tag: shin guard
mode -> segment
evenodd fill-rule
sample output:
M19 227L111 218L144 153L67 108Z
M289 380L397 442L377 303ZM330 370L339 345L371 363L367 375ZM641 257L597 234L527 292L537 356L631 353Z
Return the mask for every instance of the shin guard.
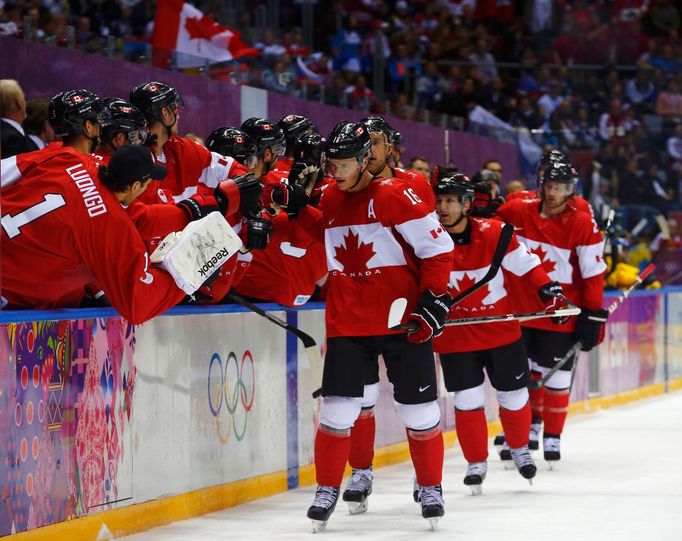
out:
M439 425L429 430L417 431L410 429L406 429L411 457L415 470L418 484L423 487L428 486L435 486L440 484L442 480L442 475L444 455L444 447L443 436Z
M488 440L487 423L484 409L470 410L466 411L455 409L455 418L457 437L464 456L468 463L482 462L487 460L488 455Z
M372 464L374 452L375 430L375 420L373 408L367 408L362 410L351 429L351 442L349 460L350 466L354 469L368 469Z
M499 409L500 418L507 442L512 449L520 448L528 444L529 438L529 433L531 422L531 407L528 402L524 407L519 410L514 411L501 407Z
M562 433L567 415L570 395L570 389L557 390L548 388L545 394L544 423L544 432L549 434L558 435Z
M315 440L315 458L316 480L318 485L336 487L341 485L346 464L349 456L351 444L350 430L342 431L338 431L327 428L323 425L319 425Z

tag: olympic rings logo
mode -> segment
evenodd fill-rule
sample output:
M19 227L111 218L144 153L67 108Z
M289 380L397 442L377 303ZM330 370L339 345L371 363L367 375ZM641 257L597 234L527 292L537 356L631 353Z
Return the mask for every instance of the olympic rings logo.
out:
M249 350L245 350L240 363L234 351L228 354L227 358L224 362L218 353L214 353L209 363L208 382L208 400L210 410L216 421L216 433L222 444L226 444L233 432L238 442L244 438L247 426L248 415L253 405L255 394L255 370L253 358Z

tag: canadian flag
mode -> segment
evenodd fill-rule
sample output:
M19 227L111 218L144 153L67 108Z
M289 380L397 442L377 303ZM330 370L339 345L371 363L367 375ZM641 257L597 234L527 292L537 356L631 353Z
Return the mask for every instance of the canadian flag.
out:
M172 51L176 51L176 62L179 67L202 66L208 61L212 63L223 62L246 56L255 56L259 54L257 50L246 46L242 41L239 33L219 24L190 4L180 0L158 0L151 45L158 50L155 55L155 64L166 68Z

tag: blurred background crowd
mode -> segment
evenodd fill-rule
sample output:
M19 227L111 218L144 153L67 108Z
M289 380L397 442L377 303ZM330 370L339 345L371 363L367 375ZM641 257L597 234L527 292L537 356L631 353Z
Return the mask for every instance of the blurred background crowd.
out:
M312 0L205 0L191 3L218 22L239 29L243 42L260 53L232 62L191 67L187 71L362 111L442 125L451 129L474 130L469 118L473 110L481 107L511 127L527 130L538 145L556 147L569 154L581 174L584 194L595 206L645 204L666 214L679 209L682 172L682 43L679 38L682 8L675 0L429 0L342 0L331 3ZM143 62L154 62L154 52L150 47L156 0L0 0L0 34Z

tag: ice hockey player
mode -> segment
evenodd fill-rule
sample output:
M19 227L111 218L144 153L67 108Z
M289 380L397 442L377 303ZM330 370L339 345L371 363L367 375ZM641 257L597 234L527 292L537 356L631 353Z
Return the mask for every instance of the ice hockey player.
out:
M447 327L442 335L434 339L434 351L439 353L446 389L455 393L455 422L458 439L468 465L463 484L470 486L473 494L480 494L487 470L488 443L487 422L484 409L484 368L496 393L500 417L516 468L523 477L531 482L537 471L527 445L531 420L531 412L527 387L529 380L529 368L520 325L517 321L504 322ZM439 180L433 188L437 198L436 208L440 222L455 244L453 265L450 275L450 293L453 297L465 291L484 278L492 267L499 267L492 280L451 308L449 319L510 314L515 310L508 276L513 275L522 279L528 291L537 291L542 303L553 304L553 294L561 293L561 286L549 279L536 255L531 255L510 229L503 234L504 225L501 221L467 216L475 193L472 184L462 173Z
M602 237L592 216L575 208L570 202L575 194L577 177L574 169L564 162L553 162L542 171L539 180L539 199L532 198L514 199L498 209L497 218L513 224L519 239L531 253L538 255L549 277L560 284L567 298L582 309L581 314L564 325L558 326L547 320L537 320L524 323L524 336L531 366L533 380L538 381L565 355L577 340L582 341L582 351L589 351L601 342L608 313L602 308L604 264ZM571 359L542 386L530 392L533 417L530 438L531 444L539 440L539 431L544 420L543 448L545 461L554 462L560 459L560 440L568 410L572 370L575 359ZM538 311L538 302L531 296L517 295L517 309L522 312Z
M368 116L361 120L369 132L372 143L372 149L368 169L373 176L384 178L396 178L403 181L430 207L435 207L435 198L431 187L427 179L419 173L396 166L392 166L391 157L394 149L395 131L383 118L376 116Z
M294 114L283 116L276 124L282 131L286 140L286 148L285 155L276 162L275 168L279 170L289 172L294 162L293 156L295 143L301 136L307 133L312 133L317 131L312 121L307 117Z
M175 200L180 201L197 193L212 194L219 183L226 179L238 177L244 171L234 160L211 151L189 139L178 136L180 111L184 101L174 88L161 82L154 81L138 85L131 91L130 100L144 115L148 123L151 140L149 143L155 154L157 162L162 163L168 170L168 176L163 185L154 182L140 199L143 202L154 203L158 197L163 197L163 188L171 191ZM246 215L256 213L262 187L258 179L247 177L240 177L240 211Z
M162 180L166 169L154 164L146 148L146 161L131 146L121 149L120 164L112 163L108 175L100 175L99 168L89 156L96 146L105 110L99 98L85 89L58 93L49 104L49 119L57 135L63 138L64 146L59 152L45 152L26 169L22 181L3 190L2 255L3 294L11 307L42 308L47 309L78 306L84 297L86 286L94 280L101 286L110 302L126 319L134 323L142 323L176 304L186 293L171 275L162 270L150 267L149 257L139 233L121 205L132 201L141 194L152 179Z
M294 214L279 212L270 218L272 222L272 232L270 243L266 249L252 255L249 265L236 287L240 294L252 301L275 302L285 306L299 306L305 304L315 292L317 286L327 274L327 265L323 242L308 235L298 235L296 227L292 227L290 221ZM305 133L292 147L292 158L297 158L289 173L276 169L266 175L266 186L263 193L264 204L268 207L274 189L282 196L306 199L312 194L310 205L319 200L321 191L326 184L321 174L320 165L322 137L315 133ZM240 267L242 262L246 258L240 255Z
M452 242L435 217L434 212L416 197L401 180L375 178L367 168L372 143L363 123L341 122L335 126L324 144L325 172L335 180L322 193L318 210L290 198L287 212L298 212L297 225L325 242L329 272L326 317L327 349L322 387L323 397L315 443L315 462L318 487L308 514L316 531L325 526L337 503L344 469L349 457L351 443L350 430L360 415L366 384L378 381L378 355L383 356L394 391L399 413L405 423L410 451L420 488L422 515L435 528L438 518L445 514L441 490L443 447L431 338L441 333L450 305L447 284L452 262ZM408 333L387 330L387 319L391 305L397 298L406 298L411 310L402 320L416 322L418 330ZM296 201L300 208L291 208Z

